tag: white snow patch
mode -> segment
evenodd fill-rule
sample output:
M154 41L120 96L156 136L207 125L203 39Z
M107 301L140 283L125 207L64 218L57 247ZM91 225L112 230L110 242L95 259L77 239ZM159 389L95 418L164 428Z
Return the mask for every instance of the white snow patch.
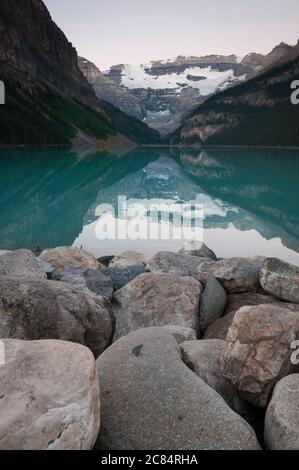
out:
M218 90L222 90L233 83L245 80L246 75L236 77L232 69L225 71L221 71L214 69L210 66L206 67L189 67L182 73L176 74L176 73L157 76L150 75L146 73L144 65L132 66L134 65L126 65L123 71L121 84L128 89L148 88L153 89L167 89L172 90L176 93L180 94L184 87L177 84L185 84L193 88L197 88L202 96L206 96L214 93ZM204 79L197 81L187 80L188 75L204 77Z

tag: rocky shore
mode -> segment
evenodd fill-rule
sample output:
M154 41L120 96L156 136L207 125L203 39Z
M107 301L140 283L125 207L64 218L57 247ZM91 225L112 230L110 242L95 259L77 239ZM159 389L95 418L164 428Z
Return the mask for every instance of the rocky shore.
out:
M27 249L0 253L0 445L0 449L138 450L265 449L299 449L299 268L273 258L240 258L220 259L205 245L184 247L180 253L161 252L149 259L137 252L126 252L119 256L96 259L84 250L66 247L45 250L38 256Z

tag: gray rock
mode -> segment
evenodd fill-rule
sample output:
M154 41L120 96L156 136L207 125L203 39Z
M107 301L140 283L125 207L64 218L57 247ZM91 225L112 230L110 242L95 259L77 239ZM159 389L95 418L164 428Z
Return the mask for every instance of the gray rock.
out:
M116 342L97 359L97 367L100 385L101 405L101 429L96 447L100 449L129 450L165 450L238 449L260 449L254 431L243 419L232 411L221 397L190 370L182 361L179 348L173 336L162 328L149 328L132 333Z
M94 256L84 250L72 247L56 247L58 248L48 249L43 251L39 257L40 259L49 263L54 269L58 269L68 267L78 267L96 269L103 267L94 257Z
M146 268L143 266L130 266L126 268L113 267L115 268L103 268L101 271L104 275L112 279L114 292L122 288L141 274L146 273Z
M29 250L22 249L22 250L13 251L5 254L0 257L0 276L21 277L27 279L46 279L46 274L43 268L38 261L34 254Z
M161 327L165 329L170 333L171 333L179 345L180 344L189 341L193 341L197 339L196 333L194 329L172 325L169 325Z
M273 450L299 450L299 374L292 374L282 379L276 384L272 398L266 413L265 424L265 442L268 449Z
M113 318L110 303L105 299L90 292L78 290L65 283L55 281L14 279L7 277L0 277L0 338L10 338L27 340L50 339L60 339L82 344L88 346L93 352L97 356L110 344L113 332Z
M181 344L180 346L183 359L187 366L207 384L223 397L227 404L237 413L246 418L248 413L248 408L245 403L240 397L238 393L229 380L224 377L220 365L220 356L225 345L225 341L213 339L211 340L205 340L189 341Z
M199 325L200 330L202 333L216 320L221 317L225 309L227 301L227 296L226 292L222 286L216 278L210 275L206 284L205 290L201 298L200 306Z
M39 341L23 341L4 339L6 363L0 366L0 450L89 450L93 448L100 426L100 413L99 390L94 359L91 352L85 347L67 342L53 340Z
M207 259L194 256L180 254L169 252L159 252L149 261L147 265L147 269L152 272L158 272L170 274L175 274L185 276L193 276L197 274L199 265L207 260Z
M222 353L220 362L223 373L239 391L240 396L257 407L264 408L268 405L273 388L278 381L285 376L296 371L296 367L291 360L293 342L299 339L299 312L286 309L273 304L248 307L243 307L235 314L234 319L226 338L226 345Z
M232 312L220 318L212 323L206 330L203 336L203 339L207 340L212 339L225 340L227 336L229 328L231 327L236 312Z
M206 283L208 279L211 275L218 279L226 290L227 292L231 293L251 291L257 290L259 287L259 273L262 262L261 258L230 258L214 262L212 261L206 262L201 264L198 269L197 279L204 283Z
M185 327L197 330L199 300L202 290L201 284L193 278L176 276L177 275L154 273L146 273L140 275L124 287L115 293L113 299L113 310L116 321L114 339L115 340L137 329L153 326L175 325Z
M299 303L299 268L275 258L264 260L260 274L260 282L262 287L266 292L286 301L290 302Z
M199 257L204 258L208 258L215 261L217 260L217 257L215 253L208 247L203 243L194 241L189 243L188 243L181 249L179 253L185 255L190 255Z
M140 253L139 253L135 251L127 251L118 256L115 256L111 262L110 261L109 267L113 267L126 268L130 266L140 266L145 267L145 266L147 262L147 258Z
M99 270L80 268L73 268L69 268L59 269L54 271L52 274L52 280L62 281L72 285L79 289L87 289L94 293L102 296L111 299L113 292L113 282L111 278L104 275L103 270Z

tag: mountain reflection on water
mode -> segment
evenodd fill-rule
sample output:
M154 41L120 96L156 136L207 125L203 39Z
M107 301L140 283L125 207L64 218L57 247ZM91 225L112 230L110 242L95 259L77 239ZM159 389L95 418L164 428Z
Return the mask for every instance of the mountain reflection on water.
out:
M104 152L82 156L66 150L4 150L0 152L1 169L0 174L0 249L49 247L74 244L92 250L96 255L118 253L127 249L138 249L149 255L161 249L177 250L181 247L180 242L139 241L131 242L120 241L108 242L98 240L95 235L96 213L97 206L102 203L111 204L117 209L117 195L125 195L129 201L171 200L177 202L197 201L203 204L205 217L204 222L204 241L221 256L243 256L254 255L277 256L299 265L299 210L297 204L299 176L299 152L294 150L252 149L226 149L184 150L164 148L144 148L135 150L121 157Z

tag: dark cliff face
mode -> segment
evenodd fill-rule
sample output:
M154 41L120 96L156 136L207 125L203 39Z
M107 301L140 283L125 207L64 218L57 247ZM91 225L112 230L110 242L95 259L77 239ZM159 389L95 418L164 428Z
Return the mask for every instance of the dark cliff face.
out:
M129 142L146 143L158 137L146 125L135 120L115 108L108 105L97 98L93 89L79 69L77 52L64 34L52 20L50 14L41 0L0 0L0 80L4 80L6 87L6 104L0 107L0 145L51 145L70 144L78 133L99 144L104 140L124 137L124 145Z
M218 94L212 97L194 111L184 124L174 135L173 142L179 142L185 144L264 146L299 146L299 107L292 104L290 99L292 91L290 87L293 80L297 80L299 76L299 50L296 58L286 62L281 56L278 62L266 69L266 71L242 84ZM287 61L291 50L288 49ZM292 49L291 56L295 55Z
M97 107L93 91L86 81L77 64L77 53L75 49L62 32L53 21L45 5L39 0L0 0L0 60L6 64L28 73L31 77L48 82L68 97L75 98L82 102Z

